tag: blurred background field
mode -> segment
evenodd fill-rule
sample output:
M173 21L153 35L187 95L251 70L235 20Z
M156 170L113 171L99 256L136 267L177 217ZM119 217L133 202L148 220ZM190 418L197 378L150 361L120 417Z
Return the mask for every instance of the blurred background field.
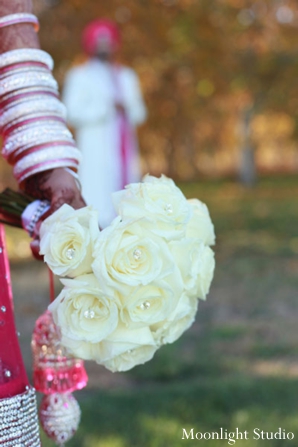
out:
M183 445L197 445L199 441L182 440L182 428L193 428L198 432L218 431L220 427L232 431L237 427L250 432L251 440L237 440L237 445L244 447L261 446L265 441L252 439L253 430L256 426L265 431L276 431L280 427L298 436L297 388L298 382L298 333L297 329L298 307L297 297L298 283L298 245L297 232L298 210L297 204L298 180L296 176L261 177L255 187L247 189L230 180L209 181L178 184L188 197L197 197L207 203L216 228L217 240L215 249L217 262L215 277L207 301L201 302L195 325L176 342L159 350L153 360L126 373L110 373L98 365L87 363L90 380L86 389L76 394L82 409L82 421L77 434L68 445L74 447L179 447ZM21 333L21 342L29 374L31 369L30 339L35 320L48 305L48 276L45 264L16 257L15 246L25 247L28 241L21 230L7 230L7 237L12 263L12 276L18 329ZM227 445L227 440L201 441L200 444L214 447ZM270 446L294 446L296 441L270 440ZM55 445L45 438L42 446L49 447Z
M129 372L112 374L95 364L87 363L89 383L86 389L76 394L82 409L82 422L76 435L67 445L74 447L177 447L184 445L214 447L228 446L227 440L202 441L182 440L182 428L203 432L217 431L222 427L232 432L237 427L250 432L250 439L236 442L237 447L261 447L266 441L252 439L254 427L273 433L280 427L296 436L293 441L276 439L266 442L271 447L294 447L298 436L298 306L297 302L298 282L298 81L298 4L295 0L63 0L34 0L41 25L39 34L42 48L51 53L55 62L55 75L61 88L67 68L82 62L80 35L86 23L96 17L107 17L117 21L123 36L122 61L135 69L139 75L149 113L148 119L139 132L143 170L154 175L166 174L174 179L188 197L197 197L208 205L216 230L216 272L207 301L201 303L195 324L180 340L159 350L152 361ZM7 240L11 262L17 324L29 376L32 368L30 342L35 320L47 307L49 296L48 273L44 264L31 260L29 240L22 231L7 228ZM0 187L16 187L10 168L0 158ZM54 447L53 443L43 437L43 447Z

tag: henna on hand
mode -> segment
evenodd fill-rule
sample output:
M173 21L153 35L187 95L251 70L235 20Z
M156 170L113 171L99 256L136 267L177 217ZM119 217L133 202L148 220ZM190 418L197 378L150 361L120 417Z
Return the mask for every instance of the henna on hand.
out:
M61 206L66 203L76 209L86 206L86 203L83 198L75 178L68 171L63 168L57 168L51 170L45 171L28 178L23 186L24 191L35 198L43 200L47 200L50 202L51 206L49 213L56 211Z
M39 229L42 222L45 219L59 208L65 203L76 209L86 206L86 203L83 198L75 178L68 171L63 168L56 168L56 169L45 171L28 178L25 182L22 188L26 193L37 199L44 200L48 200L50 203L50 209L44 214L35 227L33 240L30 245L32 253L36 259L40 260L44 259L39 254Z

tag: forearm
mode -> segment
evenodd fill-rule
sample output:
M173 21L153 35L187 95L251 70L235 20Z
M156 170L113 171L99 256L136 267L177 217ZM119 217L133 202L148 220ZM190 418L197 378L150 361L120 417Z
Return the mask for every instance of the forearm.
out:
M0 134L2 138L2 155L13 167L13 174L22 190L39 199L47 199L50 203L50 209L48 214L58 209L62 204L66 203L76 208L84 207L85 203L81 195L76 176L80 159L80 153L76 147L74 140L66 125L66 109L60 100L57 83L52 75L53 61L50 55L39 49L39 41L36 33L38 22L36 17L32 15L31 0L0 0ZM38 227L36 227L36 234L37 243L35 253L38 254ZM29 23L19 23L25 20Z
M70 173L60 168L70 168L73 172L77 171L80 154L71 135L66 126L66 111L59 98L58 86L51 73L53 62L50 56L39 49L39 42L36 31L36 27L29 23L10 24L18 13L17 20L23 13L32 14L31 0L0 0L0 104L1 108L0 129L3 138L2 153L9 163L13 165L13 173L21 188L37 197L41 196L51 201L61 186L63 191L73 188L75 198L70 203L69 194L65 196L66 202L77 207L83 206L84 202L80 198L76 182ZM58 176L54 171L59 169L59 179L57 187ZM50 180L54 176L56 185ZM63 183L60 177L65 177Z
M36 33L30 24L23 23L10 26L0 29L0 54L14 49L25 48L39 48L39 41ZM18 13L32 13L32 0L0 0L0 17Z
M6 397L9 402L10 397L23 393L29 384L16 335L16 330L11 305L11 293L9 281L9 271L5 247L3 230L0 227L0 247L1 251L0 270L1 296L3 312L5 312L4 326L4 330L1 335L3 337L0 354L1 360L0 370L2 376L4 369L4 365L8 366L8 378L6 381L0 380L0 398L4 404ZM38 48L36 36L31 27L25 24L0 28L0 55L12 49L28 47ZM29 12L31 7L31 1L27 0L0 0L0 19L5 16L21 12ZM4 414L5 406L0 409L1 416L5 418L2 438L2 442L7 445L3 438L10 429L10 416ZM14 436L20 445L24 442L23 435L28 429L22 430L18 433L17 418L14 418L13 424L15 428ZM19 416L19 421L23 419L18 406L16 411ZM5 421L7 426L5 428ZM38 442L36 439L36 446Z

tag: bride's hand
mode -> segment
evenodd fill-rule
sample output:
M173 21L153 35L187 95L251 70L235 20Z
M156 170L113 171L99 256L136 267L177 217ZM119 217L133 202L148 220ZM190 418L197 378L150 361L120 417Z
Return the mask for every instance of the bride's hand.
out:
M35 227L33 239L30 245L34 257L40 260L43 258L39 255L39 229L42 221L65 203L76 209L86 206L86 204L81 194L79 184L76 178L70 173L68 169L62 168L58 168L37 174L27 179L23 188L25 192L37 199L44 200L48 200L50 203L50 208L37 223Z

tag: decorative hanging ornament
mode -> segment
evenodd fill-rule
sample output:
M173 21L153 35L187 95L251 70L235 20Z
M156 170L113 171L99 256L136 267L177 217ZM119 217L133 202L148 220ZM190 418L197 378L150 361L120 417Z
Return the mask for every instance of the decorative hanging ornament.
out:
M35 389L44 394L48 394L70 392L81 389L86 386L88 378L84 367L84 363L82 360L66 356L64 348L61 346L59 333L57 328L53 321L51 312L48 310L37 319L33 333L32 343L33 359L33 380Z
M44 395L39 410L39 416L42 428L48 437L54 441L61 447L74 435L79 425L81 414L79 405L74 396L70 393L53 393L55 394Z
M80 419L80 409L78 404L71 392L77 390L81 389L86 386L88 377L82 360L67 356L63 347L61 346L59 332L52 318L51 312L47 310L37 319L33 333L32 342L31 341L33 356L33 381L35 389L44 394L40 407L39 413L41 424L48 437L53 439L60 447L73 436L78 427Z

